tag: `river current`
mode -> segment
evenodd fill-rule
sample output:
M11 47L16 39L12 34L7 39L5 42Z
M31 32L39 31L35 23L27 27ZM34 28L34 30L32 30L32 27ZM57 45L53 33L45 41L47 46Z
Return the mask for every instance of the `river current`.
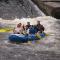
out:
M22 22L23 23L22 21L24 21L24 23L26 23L26 21L30 21L31 22L31 24L35 24L37 20L40 20L42 25L43 24L45 28L45 32L49 35L42 39L38 41L34 41L34 42L28 42L28 43L24 43L24 44L23 43L20 43L20 44L10 43L8 38L10 34L13 34L10 32L10 33L0 33L0 60L49 60L50 59L50 60L60 60L60 20L48 16L45 16L45 14L44 13L42 13L42 11L40 11L41 12L40 14L36 12L36 10L35 10L35 13L33 9L34 14L33 14L33 18L31 17L32 15L30 12L26 14L26 12L23 13L23 10L21 9L22 12L21 12L21 15L20 12L18 12L17 10L19 10L19 9L17 9L17 7L16 7L16 3L13 4L13 2L16 2L14 1L12 2L9 0L10 3L10 5L8 4L6 5L6 3L4 2L0 4L1 7L0 8L1 11L3 11L0 14L3 13L3 15L0 15L0 18L2 18L4 20L4 19L10 19L11 20L12 19L13 20L15 18L16 18L15 21L14 21L13 22L11 21L11 24L14 22L16 23L17 22L18 23L18 22ZM8 13L10 11L11 12L11 10L13 7L16 7L17 10L14 11L13 9L12 14ZM15 12L17 11L18 13ZM17 5L19 7L19 5ZM7 7L9 7L8 9ZM25 8L23 7L23 9ZM25 9L24 11L26 11ZM44 16L43 18L42 16ZM3 10L3 9L5 9ZM4 14L6 14L4 15ZM28 15L30 15L28 16ZM14 16L12 17L12 16ZM23 17L21 18L21 17ZM28 1L28 0L27 0ZM25 1L24 2L25 2ZM4 4L5 4L5 5ZM14 5L15 4L15 5ZM2 6L1 5L2 5ZM9 6L10 6L10 7ZM37 10L38 11L38 10ZM6 13L7 13L7 14ZM16 13L16 14L15 13ZM20 20L20 21L19 21Z

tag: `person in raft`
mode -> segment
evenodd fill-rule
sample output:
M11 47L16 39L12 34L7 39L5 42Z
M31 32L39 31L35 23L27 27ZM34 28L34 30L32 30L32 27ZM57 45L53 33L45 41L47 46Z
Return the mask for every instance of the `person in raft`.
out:
M31 26L30 22L27 22L26 29L26 33L29 34L29 31Z
M14 28L13 33L16 34L22 34L23 32L23 27L21 23L17 24L17 26L18 27Z
M36 30L34 27L34 25L31 25L30 22L27 22L26 29L26 34L35 34L35 30Z
M37 21L36 29L37 29L36 37L40 39L41 38L40 34L42 33L46 34L44 32L45 29L43 25L41 25L40 21Z
M36 26L37 32L38 32L42 33L45 29L43 25L41 25L40 21L37 21L37 25Z
M27 22L26 29L27 31L31 26L30 22Z

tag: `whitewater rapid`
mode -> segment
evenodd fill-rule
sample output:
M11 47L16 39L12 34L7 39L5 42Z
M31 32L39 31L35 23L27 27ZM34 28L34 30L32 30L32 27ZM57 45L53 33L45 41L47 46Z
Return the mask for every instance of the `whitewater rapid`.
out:
M32 50L36 50L40 51L45 50L43 51L48 50L50 50L55 51L60 50L59 47L59 41L60 37L59 39L60 33L59 34L60 29L59 31L60 28L58 26L60 25L58 24L60 21L58 23L58 20L50 16L45 16L45 14L40 10L39 9L36 5L29 0L29 1L31 5L28 6L34 5L33 6L33 8L32 6L33 9L34 7L33 12L35 12L34 15L38 15L34 17L28 17L30 16L26 17L24 14L26 13L23 13L22 12L24 12L24 10L21 11L20 9L22 6L23 10L24 9L22 5L20 8L20 6L21 5L17 5L16 6L16 0L15 1L10 1L9 4L3 3L5 2L1 3L2 7L1 5L0 9L2 12L0 13L3 13L2 17L0 17L0 24L1 22L3 27L8 27L12 28L16 27L16 25L20 22L25 25L26 25L27 22L29 22L34 25L34 23L35 25L38 20L42 22L41 23L45 28L45 32L50 36L48 36L41 40L39 40L39 42L32 45L33 46L25 45L27 46L23 45L23 46L29 50L29 49ZM3 48L12 49L13 51L13 48L20 48L21 45L14 44L8 43L9 38L8 40L8 38L11 33L12 35L12 32L8 33L0 33L0 38L1 36L0 40L3 40L1 41L0 42L0 46L6 46ZM8 17L9 18L8 15L9 17L11 13L12 15L10 16L12 16L16 15L13 20L9 19L8 18L8 20L3 17ZM11 10L13 9L11 8L16 7L14 9L16 8L16 10ZM21 14L17 12L19 11L23 15L18 15ZM22 18L17 18L20 16ZM25 3L23 4L27 4L26 3L24 0ZM34 8L36 10L34 11ZM7 15L3 15L6 14L7 13ZM15 2L14 4L13 2L14 2ZM25 12L26 11L27 11L26 9ZM21 48L23 48L22 46ZM26 8L26 5L25 6Z

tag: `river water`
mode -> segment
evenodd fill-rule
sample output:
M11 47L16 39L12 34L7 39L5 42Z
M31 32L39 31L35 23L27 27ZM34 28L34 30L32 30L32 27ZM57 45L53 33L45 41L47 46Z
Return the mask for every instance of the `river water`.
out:
M37 13L36 15L38 15L32 18L28 18L25 16L27 18L22 19L22 21L26 21L26 19L30 21L32 25L33 24L34 24L35 21L40 20L41 22L41 24L43 24L45 28L45 32L49 35L44 38L38 41L30 42L22 44L24 43L19 44L11 43L10 43L8 38L11 33L0 33L0 60L60 60L60 31L59 33L60 29L60 20L58 20L54 18L46 16L44 16L44 13L43 16L45 17L41 17L42 16ZM4 17L6 16L0 18L6 19ZM23 16L22 14L21 16ZM40 17L38 17L39 15ZM16 20L15 21L16 23Z

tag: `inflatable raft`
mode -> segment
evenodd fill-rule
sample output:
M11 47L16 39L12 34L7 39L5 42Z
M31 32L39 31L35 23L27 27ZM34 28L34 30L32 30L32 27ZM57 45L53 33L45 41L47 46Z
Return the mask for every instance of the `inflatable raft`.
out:
M9 32L13 30L9 28L0 28L0 32Z
M36 35L34 34L27 34L29 35L25 34L27 35L19 34L11 34L9 37L9 41L14 42L26 42L35 40L39 40L41 38L36 37ZM39 37L44 38L45 37L45 33L43 33L39 35L41 36Z

